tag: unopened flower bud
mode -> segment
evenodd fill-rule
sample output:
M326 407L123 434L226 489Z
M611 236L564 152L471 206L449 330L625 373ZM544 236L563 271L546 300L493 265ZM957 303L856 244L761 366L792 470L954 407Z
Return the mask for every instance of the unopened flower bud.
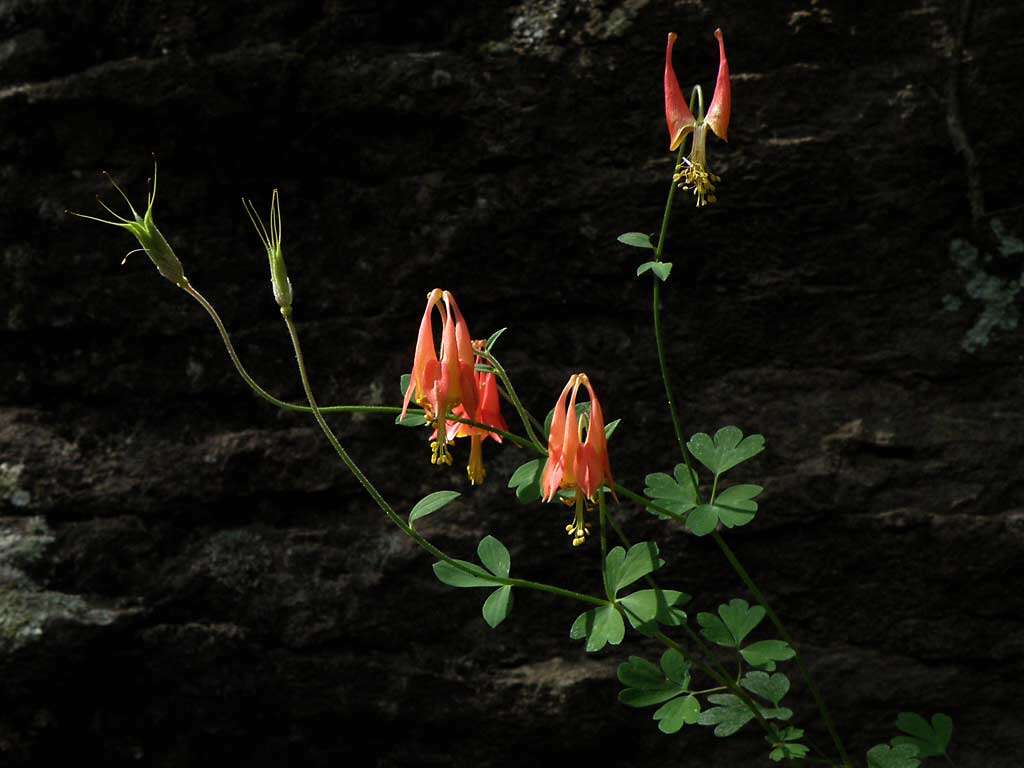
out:
M100 205L114 217L114 221L72 212L73 215L126 229L136 238L141 246L138 250L145 252L162 276L179 287L185 288L188 284L182 265L168 242L156 226L153 217L153 208L155 200L157 175L155 165L151 188L147 198L147 207L144 215L139 215L124 192L112 177L108 176L112 184L128 204L132 219L127 219L117 214L100 200Z
M274 297L283 313L290 313L293 297L292 287L287 272L282 250L282 226L278 191L273 189L269 222L269 226L265 226L251 201L243 198L243 204L265 248L269 262L271 281Z

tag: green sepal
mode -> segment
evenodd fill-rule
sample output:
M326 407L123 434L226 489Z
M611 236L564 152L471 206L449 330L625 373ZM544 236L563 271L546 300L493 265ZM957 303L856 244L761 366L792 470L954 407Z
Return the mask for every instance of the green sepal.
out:
M616 419L606 424L604 429L606 440L611 438L621 423L622 419Z
M745 437L740 429L734 426L727 426L718 430L713 438L704 433L698 433L692 436L687 444L690 453L713 473L717 476L760 453L764 448L765 439L762 435L756 434Z
M417 520L427 516L449 504L457 498L461 496L460 492L448 490L442 490L429 494L416 503L409 514L408 521L410 526Z

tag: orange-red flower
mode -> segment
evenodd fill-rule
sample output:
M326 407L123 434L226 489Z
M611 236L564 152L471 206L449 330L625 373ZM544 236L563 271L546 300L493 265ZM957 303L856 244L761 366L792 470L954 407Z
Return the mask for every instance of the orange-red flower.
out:
M705 116L701 100L701 114L695 119L682 93L672 65L672 52L676 37L675 33L669 33L666 49L664 76L664 92L666 119L671 150L678 149L688 134L693 133L691 153L678 167L674 178L682 189L692 190L699 206L715 202L715 184L721 178L707 170L706 141L708 128L726 142L731 111L731 88L729 70L721 29L716 29L715 34L719 47L719 67L714 95Z
M603 485L610 486L614 497L614 485L608 456L603 411L586 374L575 374L570 377L555 406L548 441L548 458L542 474L541 484L544 501L551 501L562 491L574 491L575 514L573 522L566 527L574 546L582 544L590 530L584 520L584 500L594 501ZM589 419L585 414L577 414L577 397L581 386L585 387L590 399Z
M500 401L496 377L494 373L485 371L475 371L476 405L475 411L468 409L464 404L454 408L453 415L505 431L509 429L500 411ZM486 473L483 463L482 448L483 440L489 438L502 444L502 437L495 432L453 421L448 426L449 440L460 437L469 437L471 442L470 456L466 472L472 485L478 485L483 483ZM486 342L482 341L473 341L474 348L479 348ZM478 357L475 363L482 364L483 360Z
M424 409L427 420L435 427L435 440L431 443L433 464L452 464L452 458L447 446L446 418L453 408L462 404L469 412L475 412L477 407L477 390L474 375L473 351L471 339L466 323L451 293L434 288L428 295L426 306L419 329L410 383L405 395L402 414L403 419L413 396L418 405ZM442 323L442 336L439 355L434 339L433 312L436 308Z

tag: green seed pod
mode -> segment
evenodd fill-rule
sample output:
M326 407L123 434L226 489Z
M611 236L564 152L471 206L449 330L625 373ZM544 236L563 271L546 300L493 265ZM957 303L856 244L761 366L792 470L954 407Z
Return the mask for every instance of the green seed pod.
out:
M282 227L278 192L275 188L272 194L269 227L264 225L252 202L243 198L243 204L263 244L267 254L274 297L283 313L289 313L291 309L293 294L282 251Z
M177 286L184 288L189 284L181 263L168 242L156 226L153 217L153 208L155 201L157 176L155 164L151 190L147 197L147 207L144 215L140 216L125 193L108 174L108 178L127 203L132 217L128 219L117 214L100 200L100 205L110 213L116 220L112 221L92 216L72 212L75 216L123 228L130 232L137 240L141 246L138 250L145 252L162 276Z

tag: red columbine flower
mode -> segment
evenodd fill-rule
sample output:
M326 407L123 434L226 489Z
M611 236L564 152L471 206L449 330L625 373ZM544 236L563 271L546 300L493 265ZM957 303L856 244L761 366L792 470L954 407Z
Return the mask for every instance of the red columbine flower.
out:
M669 33L666 49L664 77L664 91L666 118L671 150L677 150L688 134L693 131L692 149L688 157L677 167L674 179L682 189L692 190L697 199L698 206L716 202L715 185L721 178L708 170L706 163L706 148L707 128L711 129L719 138L726 141L731 109L731 88L723 36L720 29L716 29L715 36L718 41L720 62L714 95L707 113L695 119L682 93L672 65L672 52L676 37L675 33Z
M575 514L573 522L565 527L575 547L581 545L590 531L584 520L584 500L594 501L602 485L614 486L607 450L603 411L586 374L575 374L570 377L555 406L548 441L548 458L544 468L541 481L544 501L552 501L560 490L574 491ZM583 414L576 416L576 401L580 386L585 387L590 398L590 412L589 419Z
M461 404L470 412L475 412L477 405L477 392L474 377L473 350L469 331L452 294L435 288L428 294L426 307L420 325L410 383L405 395L402 418L406 413L409 404L414 395L418 405L424 409L427 420L435 427L435 438L432 444L432 463L452 465L452 457L447 447L446 418L452 409ZM442 337L439 357L434 340L432 314L436 308L442 321Z
M506 431L508 427L500 411L500 401L496 378L493 372L475 371L476 409L472 411L461 405L454 409L453 415ZM448 423L448 440L460 437L469 437L471 441L470 456L467 468L467 474L472 485L482 484L487 474L483 464L482 449L483 440L489 438L502 444L502 437L497 433L462 423L453 421ZM473 341L474 349L480 349L487 342L483 341ZM478 357L475 363L482 364L482 359Z

